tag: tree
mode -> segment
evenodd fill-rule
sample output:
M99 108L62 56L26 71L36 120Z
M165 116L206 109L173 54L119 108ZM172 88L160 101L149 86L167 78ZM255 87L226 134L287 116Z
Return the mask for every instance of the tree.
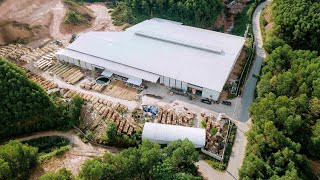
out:
M106 134L107 140L106 139L107 143L107 144L112 145L114 145L116 141L117 133L117 125L113 122L109 121L107 124Z
M0 146L0 177L3 176L5 180L6 179L25 179L29 177L31 170L32 167L35 166L37 157L37 148L32 147L27 145L25 145L17 141L10 141L10 142L4 145Z
M0 159L0 179L5 179L9 177L12 177L11 171L10 170L9 163L4 160L1 158Z
M62 168L60 169L56 172L48 172L41 176L40 179L41 180L70 180L74 179L73 175L72 175L71 171L70 171L65 168Z
M95 158L91 160L87 160L82 167L80 173L80 177L86 179L158 179L172 179L178 173L183 173L190 174L195 176L197 174L197 170L194 164L198 159L198 153L191 142L187 140L181 141L182 140L170 143L167 147L162 149L160 145L147 141L143 141L139 147L129 148L120 152L119 154L113 155L107 153L101 158ZM185 177L193 177L189 175Z

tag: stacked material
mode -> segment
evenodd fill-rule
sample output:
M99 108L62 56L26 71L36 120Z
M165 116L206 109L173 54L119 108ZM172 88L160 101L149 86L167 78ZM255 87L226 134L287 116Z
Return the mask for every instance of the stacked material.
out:
M7 55L7 57L13 60L18 61L20 58L21 57L26 54L30 53L32 50L32 48L27 46L19 46L14 52Z
M186 126L193 126L193 121L195 117L195 114L191 112L182 113L178 113L178 115L173 109L163 110L161 107L160 110L156 117L155 122L157 123L168 124Z
M21 56L20 60L29 63L32 61L35 61L39 59L43 56L48 56L44 58L46 59L50 59L50 57L53 57L55 52L57 52L59 49L59 47L55 45L47 45L41 48L34 49L34 50L22 56Z
M83 78L84 78L84 74L80 71L80 69L76 67L72 67L68 65L60 63L57 63L46 70L49 71L49 72L55 74L64 80L68 83L73 85L75 84Z
M127 119L121 116L120 111L120 110L127 111L128 109L125 105L118 103L114 104L110 101L101 99L88 94L79 93L75 91L69 90L64 95L65 98L70 98L76 95L80 96L81 97L86 101L90 102L91 103L94 110L98 113L101 118L102 119L106 119L106 120L114 122L117 126L117 131L119 134L122 133L129 135L132 135L137 130L137 126L134 123Z
M93 90L101 93L106 87L107 86L103 84L99 84L94 82L86 82L82 84L81 83L80 87L87 90L91 90L91 89Z
M56 58L54 53L52 52L50 53L49 53L41 57L41 59L36 62L35 61L35 66L42 70L46 71L48 69L55 64L55 62Z
M0 48L0 57L5 57L10 54L16 51L16 49L20 48L22 45L18 44L9 44L11 45L4 46Z
M58 86L58 85L53 83L38 75L34 74L28 70L26 70L26 71L28 78L29 78L40 85L41 86L47 91L53 89L57 88Z
M224 145L223 144L223 136L218 132L221 130L221 126L220 122L215 119L215 117L211 116L206 116L205 115L204 120L206 123L206 142L205 149L213 153L218 154L219 154L220 150L222 150ZM218 131L215 135L210 132L210 131L212 128L216 128Z

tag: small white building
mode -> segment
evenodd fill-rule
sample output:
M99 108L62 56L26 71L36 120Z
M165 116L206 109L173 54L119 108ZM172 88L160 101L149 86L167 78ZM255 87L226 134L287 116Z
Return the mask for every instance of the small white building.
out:
M145 123L142 134L142 139L147 139L153 142L160 144L167 144L174 141L179 140L183 140L187 138L189 140L193 143L196 148L201 148L205 146L206 139L206 134L205 130L206 129L181 126L164 124L156 123Z
M129 28L122 32L90 32L83 34L65 49L59 51L56 55L59 60L67 62L89 69L102 69L107 76L115 74L128 78L128 82L138 86L144 81L163 84L163 85L180 89L184 91L189 91L195 89L201 92L203 98L218 100L225 84L239 56L245 41L243 37L207 30L186 26L181 23L155 18L140 23Z

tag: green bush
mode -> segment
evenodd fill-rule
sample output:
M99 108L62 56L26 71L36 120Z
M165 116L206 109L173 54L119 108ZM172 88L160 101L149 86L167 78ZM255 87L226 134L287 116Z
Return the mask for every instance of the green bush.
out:
M218 129L214 127L212 127L210 131L211 134L214 135L218 132Z
M24 141L21 143L27 144L31 146L39 148L38 149L39 153L46 153L50 152L54 149L61 148L59 147L65 146L70 144L70 143L69 139L59 136L44 136L46 137L42 137L25 141Z
M28 179L29 176L31 172L31 169L36 165L37 153L37 148L26 145L23 144L17 141L10 141L10 142L4 145L0 146L0 179Z
M204 161L209 164L212 168L222 171L225 171L227 167L227 165L223 163L219 162L221 161L211 160L208 159Z
M73 175L72 175L71 171L70 171L65 168L63 168L61 169L56 172L47 172L39 178L41 179L39 180L70 180L74 179Z
M88 22L83 15L75 11L68 9L66 16L64 20L65 25L66 24L73 25L77 25L88 24Z
M66 145L68 146L63 146L48 153L43 154L38 157L38 163L40 164L52 158L53 157L60 155L61 155L66 152L70 150L72 146L70 145Z

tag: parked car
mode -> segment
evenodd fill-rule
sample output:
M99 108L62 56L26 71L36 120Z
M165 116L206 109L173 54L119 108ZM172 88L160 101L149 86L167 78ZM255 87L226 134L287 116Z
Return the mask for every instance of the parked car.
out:
M178 94L184 96L188 95L187 92L180 89L175 88L171 88L170 91L171 92L175 93L173 94Z
M200 100L202 101L200 102L205 103L211 105L212 103L212 101L211 100L207 98L204 98Z
M229 101L222 101L223 106L224 105L231 106L233 104Z

